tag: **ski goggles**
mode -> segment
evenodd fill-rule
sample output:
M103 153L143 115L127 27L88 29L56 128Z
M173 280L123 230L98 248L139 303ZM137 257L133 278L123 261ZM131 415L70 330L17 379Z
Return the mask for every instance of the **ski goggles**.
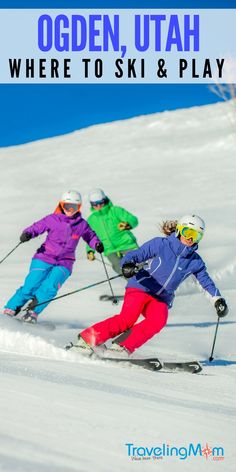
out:
M176 229L178 230L181 236L188 240L189 239L193 239L191 240L195 243L199 243L201 240L203 236L203 232L198 231L192 228L190 228L186 226L181 225L177 225Z
M105 204L106 203L106 199L103 199L101 200L90 202L92 207L100 206Z
M73 210L75 212L79 211L81 207L81 204L65 202L61 202L61 207L62 205L63 210L68 211Z

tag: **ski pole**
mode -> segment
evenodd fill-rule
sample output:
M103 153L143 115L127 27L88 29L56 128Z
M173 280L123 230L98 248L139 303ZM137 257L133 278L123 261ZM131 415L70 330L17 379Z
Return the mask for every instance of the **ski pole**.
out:
M101 263L103 263L103 261L96 256L95 260ZM113 266L109 263L105 263L106 266L108 266L112 267Z
M19 246L20 245L23 243L20 241L6 256L0 261L0 264L5 260L9 257L7 256L11 256L9 255L12 254Z
M220 319L220 318L219 316L217 322L216 326L214 338L212 347L211 354L209 358L209 360L210 362L214 360L214 357L213 356L215 344L218 330Z
M118 301L114 294L114 292L109 277L106 266L102 253L101 254L101 258L105 272L107 279L107 280L109 284L110 290L113 298L112 303L114 304L118 304Z
M74 294L85 290L99 285L105 283L109 281L107 279L99 282L94 283L73 291L57 297L41 302L34 305L33 308L37 307L50 302L63 298ZM115 276L110 278L109 280L113 280L122 276L123 275L117 275ZM27 308L26 308L21 311L27 311Z

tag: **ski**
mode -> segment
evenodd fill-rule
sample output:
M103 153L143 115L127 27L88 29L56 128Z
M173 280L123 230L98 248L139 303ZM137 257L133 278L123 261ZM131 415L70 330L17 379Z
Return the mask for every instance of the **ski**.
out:
M181 371L192 373L199 373L202 371L202 367L199 362L195 361L190 361L186 362L163 362L163 369L178 371L178 370Z
M108 357L105 355L101 355L97 352L90 353L86 354L86 350L83 352L71 342L63 348L66 350L71 350L76 351L83 356L86 356L90 359L96 359L101 360L107 362L124 363L127 365L132 365L144 368L144 369L152 371L158 371L162 370L171 372L176 371L191 373L201 373L202 369L201 365L197 361L179 362L166 362L160 361L158 357L142 358L138 359L126 358L118 358Z
M135 359L113 358L96 356L101 360L113 362L117 362L121 363L121 362L142 367L148 370L155 371L163 370L168 371L179 371L191 373L198 373L202 371L202 367L197 361L187 362L164 362L160 361L157 357L149 358Z
M29 326L36 330L41 328L46 330L51 331L55 330L56 328L55 324L49 321L40 321L36 323L28 323L24 321L20 318L15 317L14 319L19 322L23 324L25 326Z
M150 358L144 359L146 358L139 359L135 359L117 358L113 358L97 356L100 360L105 361L111 362L126 363L126 365L131 365L141 367L147 370L154 371L158 371L162 369L163 367L162 363L160 361L157 357Z
M56 328L55 324L49 321L40 321L36 323L30 323L24 322L21 318L17 316L12 317L10 316L4 315L4 318L5 316L8 321L8 319L14 322L16 321L19 323L20 323L26 327L26 326L33 330L37 330L44 329L50 331L52 331L56 329Z
M108 295L104 294L105 295L100 295L99 298L100 301L109 301L113 302L114 298L112 295ZM119 295L115 296L115 299L119 301L123 300L124 298L124 296L122 295Z

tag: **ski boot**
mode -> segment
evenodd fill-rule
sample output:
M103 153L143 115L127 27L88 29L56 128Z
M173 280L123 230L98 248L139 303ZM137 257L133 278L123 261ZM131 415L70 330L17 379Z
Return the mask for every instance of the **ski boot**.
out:
M38 314L31 310L30 310L26 312L26 314L21 317L21 319L22 321L27 323L36 324L37 322Z
M78 341L74 344L71 342L64 347L65 350L67 350L74 349L72 350L87 356L91 356L93 353L93 351L90 345L79 335L78 336Z
M8 315L6 316L12 317L16 316L16 311L9 308L4 308L4 310L2 312L3 315Z
M92 356L94 354L98 356L98 357L102 357L106 351L107 350L105 345L95 346L91 347L82 337L83 336L78 335L78 340L76 344L74 344L71 342L63 348L66 350L68 350L72 349L77 352L88 357Z
M107 348L105 354L104 352L104 357L113 358L121 358L128 359L131 354L125 347L120 345L121 344L115 343L113 342L110 348Z

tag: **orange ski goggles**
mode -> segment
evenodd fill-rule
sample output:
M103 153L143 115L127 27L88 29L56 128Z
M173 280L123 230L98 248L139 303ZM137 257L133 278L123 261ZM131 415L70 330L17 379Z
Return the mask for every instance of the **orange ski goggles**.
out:
M75 213L79 211L81 207L81 204L66 202L60 202L60 204L63 210L68 212L73 211Z

